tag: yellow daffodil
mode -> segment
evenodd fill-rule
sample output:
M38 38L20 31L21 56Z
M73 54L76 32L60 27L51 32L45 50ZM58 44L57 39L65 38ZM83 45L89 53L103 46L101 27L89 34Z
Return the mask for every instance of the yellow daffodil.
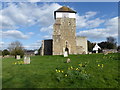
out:
M97 65L100 66L100 64Z
M67 74L65 74L65 77L67 77Z
M73 69L72 65L71 68L72 69Z
M78 68L75 69L78 70Z
M57 71L60 72L60 70Z
M102 65L102 69L104 67L103 63Z
M57 68L56 71L57 73Z
M82 67L82 64L79 64L80 67Z
M18 64L16 62L13 64Z
M63 73L65 71L60 71Z

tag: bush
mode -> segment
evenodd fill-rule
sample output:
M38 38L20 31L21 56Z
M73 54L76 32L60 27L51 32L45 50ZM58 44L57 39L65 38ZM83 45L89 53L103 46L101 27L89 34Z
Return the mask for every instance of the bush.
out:
M2 55L5 56L5 55L9 55L11 53L6 49L2 51Z

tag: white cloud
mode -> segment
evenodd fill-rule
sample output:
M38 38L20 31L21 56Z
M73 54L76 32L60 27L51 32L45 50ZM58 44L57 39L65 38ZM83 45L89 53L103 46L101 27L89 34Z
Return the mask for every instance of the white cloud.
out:
M29 36L22 33L22 32L15 30L10 30L6 31L0 31L2 34L2 38L12 38L17 39L15 38L20 39L25 39L29 38Z
M6 42L2 42L1 40L0 44L0 48L2 48L5 43Z
M12 3L8 3L8 6L1 10L0 11L3 14L0 14L0 20L2 24L2 28L1 26L0 28L5 29L11 29L7 31L3 31L3 36L7 38L8 37L24 39L30 37L28 36L35 34L31 32L30 32L26 35L21 32L16 30L17 29L21 27L26 27L37 24L38 25L40 25L41 29L40 28L41 33L46 33L47 31L47 35L43 35L42 38L47 39L52 37L53 26L54 22L53 12L59 8L61 7L61 5L56 3L49 3L39 4L39 5L36 3L16 3L18 4ZM79 15L79 13L76 14L77 30L84 29L88 29L84 31L79 31L77 34L77 35L86 36L91 39L101 39L106 37L110 35L116 37L117 35L117 17L107 20L106 21L100 18L96 18L95 16L96 16L98 12L92 11L88 11L83 15ZM102 28L98 27L102 24L104 24L105 28ZM29 0L32 1L34 0ZM36 0L38 1L40 0ZM13 30L14 28L15 30Z
M53 29L53 25L48 26L50 27L43 27L39 30L42 32L45 32Z
M36 24L38 24L42 26L48 26L52 24L53 24L54 21L53 16L53 12L60 7L60 5L56 3L49 4L37 5L37 3L20 3L14 4L15 3L10 3L7 5L9 6L1 10L2 14L0 16L0 21L2 21L2 26L4 27L0 27L4 29L9 29L10 27L10 29L14 27L16 28L16 26L18 27L23 26L21 27L26 26L30 26Z
M118 17L113 17L115 18L112 18L107 21L106 21L105 25L110 28L113 29L111 28L115 29L113 28L117 29L118 27ZM112 29L112 31L113 31L113 30Z
M28 32L29 35L34 35L34 32Z
M79 14L76 14L76 17L77 29L86 28L90 28L88 29L98 27L103 23L106 21L99 18L95 18L95 16L97 13L98 12L88 11L90 12L86 12L84 15L80 16Z
M8 48L9 44L7 41L7 43L2 41L0 43L0 50L3 50Z
M100 18L95 18L97 19L87 21L87 25L88 23L87 28L92 28L99 27L100 24L104 23L105 20L101 20Z
M76 22L77 28L82 28L87 26L86 20L87 21L84 16L79 16L77 13L76 16Z
M96 12L90 11L85 13L85 18L89 19L89 18L93 17L98 13Z
M39 49L41 45L41 40L37 40L37 41L29 45L24 45L24 48L27 49Z
M28 2L40 2L42 0L28 0Z
M42 37L44 38L42 39L52 39L52 35L46 35Z
M118 34L118 17L113 17L115 18L112 18L108 20L106 20L105 24L105 28L99 28L91 29L83 31L79 31L77 34L77 35L84 36L85 36L92 40L99 40L106 39L106 37L111 36L117 38Z

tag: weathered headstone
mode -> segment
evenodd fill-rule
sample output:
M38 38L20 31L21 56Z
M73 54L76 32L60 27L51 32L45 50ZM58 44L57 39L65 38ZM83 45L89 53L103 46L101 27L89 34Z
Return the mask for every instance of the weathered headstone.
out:
M30 57L27 58L27 63L30 64Z
M30 64L30 57L25 56L24 59L24 64Z
M89 54L92 54L92 52L89 52Z
M67 63L71 63L69 62L71 61L69 57L67 60Z
M16 59L20 59L20 55L18 55L17 54Z
M68 57L68 54L66 50L64 53L64 57Z

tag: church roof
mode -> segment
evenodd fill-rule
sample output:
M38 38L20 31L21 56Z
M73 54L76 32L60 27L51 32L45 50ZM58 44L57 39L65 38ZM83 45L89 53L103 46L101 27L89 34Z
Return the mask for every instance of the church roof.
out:
M55 11L56 12L68 12L75 13L77 12L65 6L62 6L62 7Z

